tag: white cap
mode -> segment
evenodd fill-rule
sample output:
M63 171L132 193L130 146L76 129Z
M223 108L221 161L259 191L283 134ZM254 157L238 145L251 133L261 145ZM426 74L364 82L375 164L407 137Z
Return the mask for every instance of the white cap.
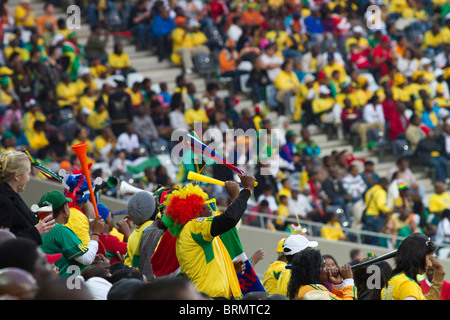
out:
M315 76L311 74L306 74L303 79L303 82L306 83L313 81L315 81Z
M283 246L283 250L285 255L293 255L307 248L313 248L318 246L318 242L316 241L310 241L302 235L294 234L295 235L290 235L285 241Z
M423 57L420 61L421 66L427 65L432 63L431 59L426 57Z
M353 28L353 32L356 33L364 34L365 32L363 28L359 25L358 25Z
M53 38L52 41L52 45L55 45L59 43L60 41L65 40L65 39L64 35L60 33L56 33Z
M319 85L319 92L320 94L324 94L326 95L331 93L330 89L326 86L325 85L321 85L320 87Z

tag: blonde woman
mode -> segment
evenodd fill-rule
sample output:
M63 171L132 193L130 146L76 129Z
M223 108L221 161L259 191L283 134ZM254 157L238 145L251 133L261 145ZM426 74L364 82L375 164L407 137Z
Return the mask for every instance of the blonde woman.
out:
M42 244L41 236L51 230L54 226L55 221L51 215L40 221L36 214L31 211L20 196L19 193L25 190L26 186L30 179L31 169L31 164L29 158L24 152L16 151L6 151L0 155L0 227L8 229L18 237L25 237L34 240L38 245Z

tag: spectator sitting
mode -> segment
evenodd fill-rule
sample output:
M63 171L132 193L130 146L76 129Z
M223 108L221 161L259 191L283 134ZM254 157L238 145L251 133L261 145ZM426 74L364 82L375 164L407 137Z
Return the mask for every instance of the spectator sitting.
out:
M165 59L169 59L172 49L172 41L171 36L172 32L175 28L175 24L174 19L170 18L169 12L164 6L160 6L158 14L156 15L151 24L151 39L152 43L156 46L158 57L158 62L161 62Z
M326 212L324 217L324 221L325 225L321 227L321 237L325 239L336 241L341 240L347 240L346 236L342 230L341 224L339 222L339 218L338 214L334 211L332 212Z
M209 48L203 43L197 43L196 35L193 33L194 29L189 26L187 18L179 16L175 20L176 28L172 32L173 50L171 56L172 62L178 65L181 65L187 74L193 73L193 64L192 59L198 54L204 53L209 54L210 52ZM201 41L207 40L203 33L199 33L199 35L203 35L204 39Z
M219 72L222 77L228 77L233 78L233 94L239 94L242 90L240 80L241 75L247 73L246 71L239 70L238 67L240 60L239 54L235 48L235 42L230 38L226 40L224 48L220 51L218 59L219 59Z
M419 160L422 165L434 168L436 171L436 178L437 180L445 182L448 177L447 172L447 160L445 155L440 154L441 148L439 144L437 143L435 135L433 131L430 131L427 135L425 139L421 140L417 146L416 153Z
M141 152L139 137L136 133L136 131L133 123L127 124L125 132L121 133L117 138L116 146L116 150L121 151L119 150L124 150L126 154L126 158L129 160L134 160L139 157L143 155L142 150Z
M300 152L305 156L309 156L318 157L321 152L321 150L317 143L311 139L310 131L306 128L302 128L301 133L302 141L297 144L297 147Z
M146 50L150 48L151 32L151 12L148 8L149 0L138 0L135 6L132 8L129 16L128 27L136 41L136 46L138 51Z

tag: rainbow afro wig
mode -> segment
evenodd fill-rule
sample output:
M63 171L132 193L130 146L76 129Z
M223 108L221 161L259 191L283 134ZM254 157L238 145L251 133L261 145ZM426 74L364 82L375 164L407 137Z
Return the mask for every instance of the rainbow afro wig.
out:
M206 200L208 200L208 195L202 190L200 186L191 184L173 191L166 197L164 203L166 210L162 218L162 221L169 231L174 237L178 236L183 226L189 221L199 216L203 209Z

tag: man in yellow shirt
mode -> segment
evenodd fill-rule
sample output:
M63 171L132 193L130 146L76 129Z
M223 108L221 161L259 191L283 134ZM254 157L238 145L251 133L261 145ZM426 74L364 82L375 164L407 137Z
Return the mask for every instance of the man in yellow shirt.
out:
M440 181L436 181L435 184L434 188L434 192L429 201L429 209L430 213L437 214L439 214L443 212L443 210L448 209L450 208L450 195L446 190L445 185L444 183Z
M206 111L201 106L201 102L199 99L195 99L193 103L193 108L190 109L186 111L184 115L187 125L193 127L196 121L197 122L209 123L209 118L207 115Z
M301 235L297 234L291 234L285 241L283 247L283 251L286 257L287 262L284 269L279 277L277 287L277 294L288 296L288 284L290 279L291 273L291 266L295 256L302 251L308 248L314 248L318 246L318 241L310 241L305 237Z
M443 44L446 39L444 41L442 34L439 24L435 23L431 28L431 29L427 30L424 35L423 41L420 47L421 50L428 49L436 49L442 44Z
M31 0L21 0L20 4L16 9L14 19L15 17L15 23L17 27L22 27L31 29L35 30L36 26L36 18L31 6Z
M277 294L277 286L278 280L282 272L285 268L286 264L286 257L283 251L283 246L286 239L285 237L279 241L275 252L276 252L278 256L276 261L272 262L266 270L264 274L263 285L265 289L268 294Z
M380 232L383 226L385 217L388 214L392 212L393 208L386 206L387 195L387 191L389 184L388 180L384 177L379 180L378 184L375 185L366 192L364 202L365 200L366 208L365 213L363 216L363 230L374 232ZM378 237L368 236L365 242L375 245L379 244L378 243Z
M58 103L61 108L68 105L75 109L78 104L78 88L76 84L72 82L69 74L66 73L62 75L61 80L58 84L56 88L56 94L58 101Z
M278 114L287 116L293 113L294 105L291 106L291 98L294 97L300 85L298 78L293 71L294 62L290 59L286 59L281 66L281 70L275 78L273 84L277 91L276 99L283 107L282 111Z
M198 33L194 32L193 28L189 26L187 18L183 17L178 17L174 20L177 26L172 32L173 49L171 59L175 64L182 65L186 73L189 74L193 72L193 58L198 54L204 53L209 54L210 52L209 48L204 43L205 37Z
M208 195L198 186L189 185L171 192L165 199L166 209L161 221L167 226L172 236L177 237L176 244L176 256L180 266L180 272L190 278L198 291L203 292L211 297L222 297L229 300L242 298L242 293L235 268L228 252L220 236L235 227L247 208L247 203L254 187L255 178L245 173L239 176L244 189L240 190L239 185L234 181L227 181L225 186L227 193L231 199L231 204L222 214L213 216L208 204Z
M113 152L115 148L116 138L113 133L112 129L109 127L105 127L101 132L101 134L94 138L93 142L94 146L94 156L97 161L104 161L109 162L112 158Z
M111 52L108 56L108 65L112 72L119 71L123 73L125 73L131 68L131 64L129 56L126 52L123 51L123 45L120 43L116 43L113 52Z

